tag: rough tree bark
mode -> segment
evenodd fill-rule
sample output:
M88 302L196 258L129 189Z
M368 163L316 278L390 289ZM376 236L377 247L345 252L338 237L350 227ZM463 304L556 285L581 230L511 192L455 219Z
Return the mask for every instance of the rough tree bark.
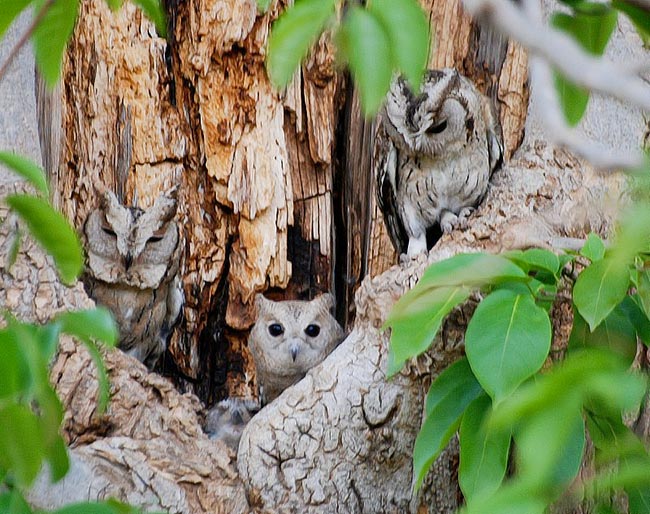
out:
M64 341L51 376L67 408L65 429L75 464L73 478L52 491L44 478L31 497L41 507L60 500L115 496L153 508L186 513L215 512L452 512L461 499L455 481L457 459L452 449L437 462L420 496L412 497L411 451L421 418L422 400L432 378L462 352L463 333L472 305L455 310L432 349L393 381L384 379L388 335L379 330L392 303L417 280L426 263L423 258L399 268L394 263L373 198L369 164L372 127L360 117L357 100L333 67L333 48L326 35L285 93L272 91L262 66L269 25L284 5L273 1L268 14L257 13L254 0L193 0L170 2L171 26L169 43L156 36L151 24L130 3L113 15L100 0L82 2L82 13L67 56L61 90L42 96L42 148L57 203L78 227L94 204L94 184L100 182L114 188L125 202L146 207L169 186L180 184L180 217L186 251L182 264L186 302L183 325L178 329L171 349L178 366L201 382L192 388L204 401L253 391L254 375L244 341L252 320L251 301L254 291L266 290L277 297L304 297L337 286L340 318L352 329L347 339L325 362L255 417L244 435L237 459L218 443L209 441L200 429L200 404L194 396L178 394L170 384L118 352L107 355L113 390L111 409L102 418L95 413L93 397L97 387L89 357L73 341ZM586 230L605 231L613 214L594 207L620 179L593 175L587 166L563 152L532 141L494 178L494 185L468 229L444 237L428 257L428 263L462 251L542 244L554 234L581 236ZM527 101L524 51L469 20L455 0L423 2L437 31L430 61L434 66L457 66L497 101L509 156L522 140ZM49 301L58 309L87 302L79 285L73 291L58 285L46 258L28 244L11 270L2 261L0 302L25 319L45 319ZM566 340L570 310L562 303L555 307L556 345ZM0 235L0 249L14 227L7 220Z

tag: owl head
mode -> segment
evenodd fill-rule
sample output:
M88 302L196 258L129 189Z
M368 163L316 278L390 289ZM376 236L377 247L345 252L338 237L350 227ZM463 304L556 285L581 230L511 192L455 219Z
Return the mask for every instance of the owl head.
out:
M399 148L410 152L435 157L454 153L462 150L474 129L475 113L481 113L481 95L469 80L459 74L457 70L447 68L440 70L428 70L423 79L419 94L414 93L405 79L399 76L394 80L386 99L382 116L386 122L386 131Z
M143 289L157 288L165 276L178 246L179 238L178 229L174 219L177 203L174 193L163 195L158 198L152 207L146 210L123 207L111 191L104 191L100 196L99 206L89 214L83 229L86 242L88 272L96 279L109 283L119 283Z
M330 312L334 304L333 296L327 292L311 301L287 301L275 302L258 294L255 301L258 313L256 322L250 334L261 345L268 367L281 375L293 375L305 372L322 361L340 341L343 335L342 330Z

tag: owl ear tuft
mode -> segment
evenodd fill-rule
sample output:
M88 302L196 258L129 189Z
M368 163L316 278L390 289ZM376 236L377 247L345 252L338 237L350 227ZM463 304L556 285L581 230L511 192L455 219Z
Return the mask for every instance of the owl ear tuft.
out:
M116 196L113 192L108 189L102 187L102 190L98 189L98 193L100 193L100 207L107 212L111 212L120 209L121 205Z
M173 194L166 193L161 195L155 200L154 204L151 208L152 213L156 213L156 217L160 219L164 222L171 220L175 216L177 209L177 198L175 193Z
M334 297L331 293L327 292L314 299L313 301L318 303L324 310L331 311L333 310L335 303Z
M272 301L267 299L262 293L257 293L255 297L255 301L254 301L258 316L264 311L268 309Z

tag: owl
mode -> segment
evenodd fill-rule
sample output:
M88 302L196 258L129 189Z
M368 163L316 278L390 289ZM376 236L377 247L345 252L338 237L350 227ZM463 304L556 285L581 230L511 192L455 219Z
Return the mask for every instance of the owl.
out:
M149 210L123 207L112 192L106 191L100 195L100 205L87 216L83 229L87 259L83 280L86 291L96 302L110 309L118 325L120 334L118 347L145 364L149 369L153 369L165 349L172 330L179 318L184 301L179 274L179 261L180 251L178 227L174 219L178 202L173 194L160 196Z
M244 428L253 416L258 412L260 408L259 404L250 399L229 398L218 403L209 410L206 416L205 431L211 439L216 439L221 440L236 451Z
M427 251L442 234L465 224L468 216L477 206L485 195L491 175L501 164L503 151L501 128L491 101L478 90L471 81L453 69L426 71L419 94L415 94L403 78L394 79L378 118L373 163L377 185L377 199L392 242L398 252L410 256Z
M256 368L261 404L263 405L273 400L286 388L302 379L308 370L322 362L343 338L344 334L342 329L330 312L334 303L332 294L326 293L310 301L270 301L260 294L256 296L257 318L249 337L248 342Z

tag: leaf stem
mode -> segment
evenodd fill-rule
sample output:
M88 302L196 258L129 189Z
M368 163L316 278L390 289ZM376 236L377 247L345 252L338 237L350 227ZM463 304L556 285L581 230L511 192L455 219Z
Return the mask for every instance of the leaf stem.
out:
M47 0L40 9L23 35L12 49L8 57L0 68L0 81L1 83L8 69L22 48L33 34L36 28L45 16L56 0Z

